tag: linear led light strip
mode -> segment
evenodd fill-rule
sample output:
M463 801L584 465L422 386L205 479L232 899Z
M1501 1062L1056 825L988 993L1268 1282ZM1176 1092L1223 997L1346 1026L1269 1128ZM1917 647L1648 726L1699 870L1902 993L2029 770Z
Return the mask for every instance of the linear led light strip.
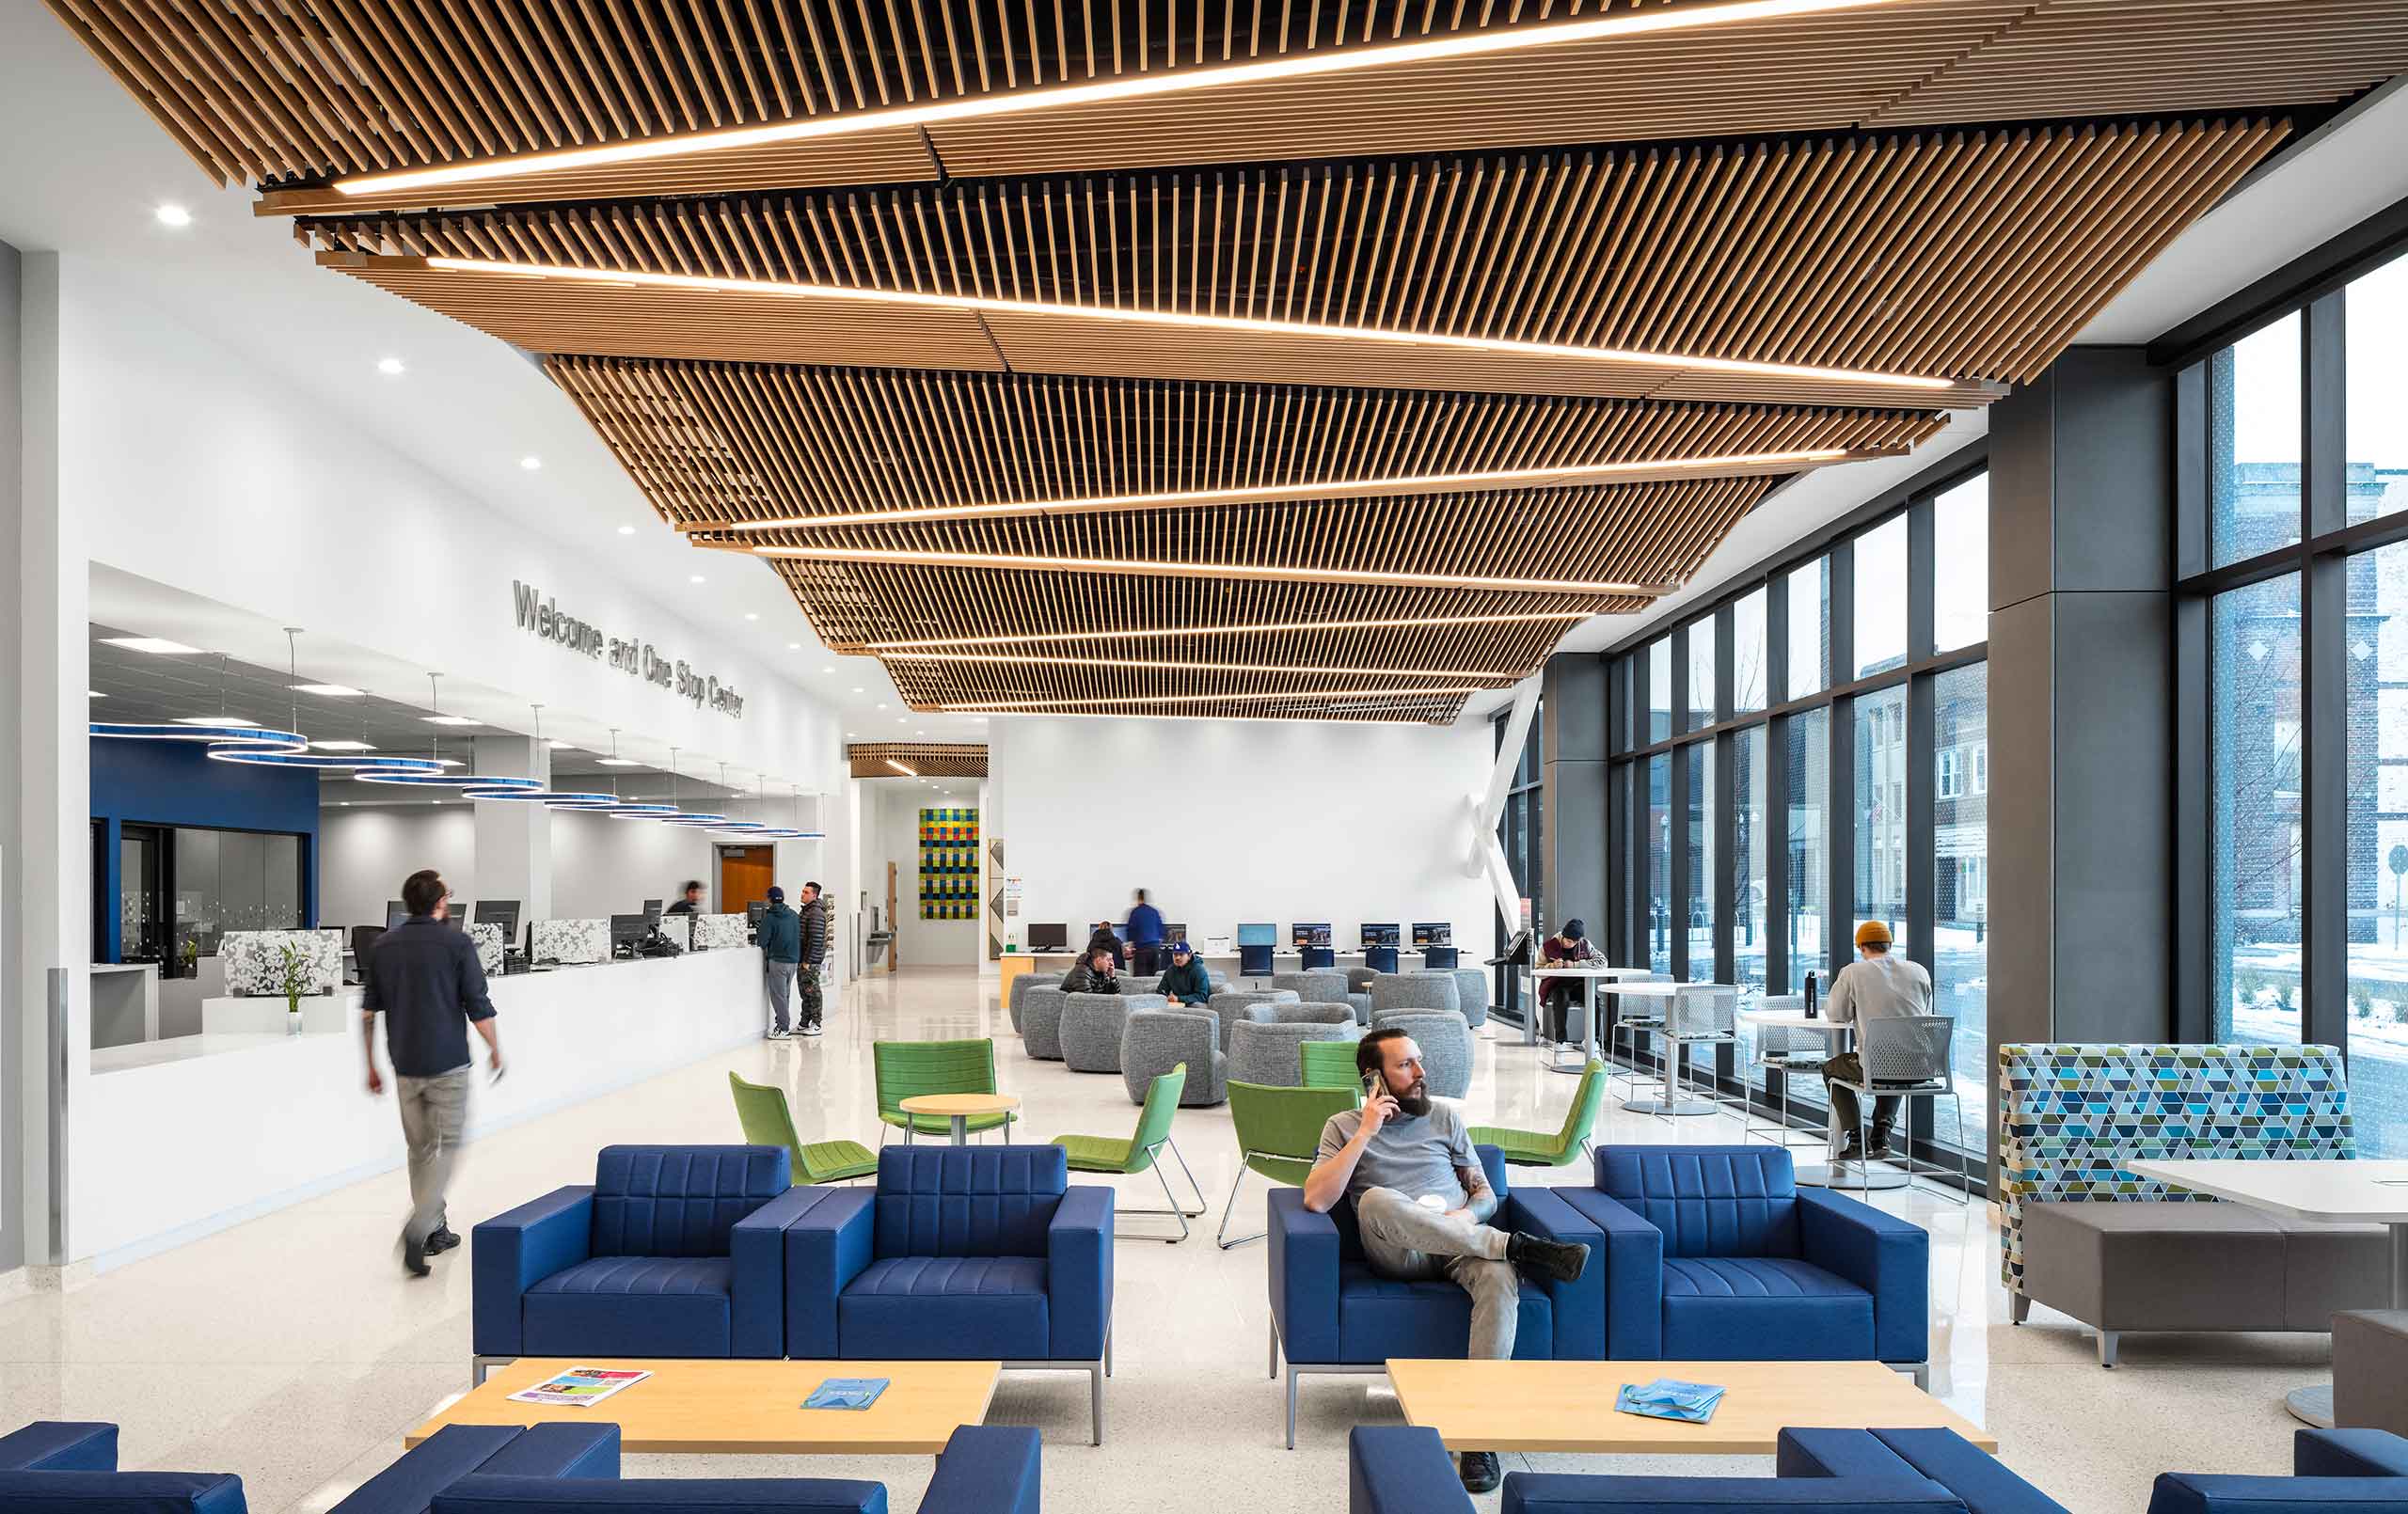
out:
M430 256L421 264L435 270L613 286L836 301L990 314L1021 314L1153 326L1369 342L1540 358L1567 359L1661 369L1936 391L1952 389L1956 382L1948 378L1610 348L1601 348L1288 321L967 295L538 263ZM339 254L334 266L350 266Z
M1491 692L1484 688L1466 686L1434 686L1400 689L1345 689L1148 696L1045 700L1014 700L981 702L950 702L930 706L939 711L1022 710L1038 708L1172 703L1250 702L1288 702L1375 698L1385 702L1418 697L1434 698Z
M1320 666L1106 658L1046 657L1048 667L1085 667L1144 670L1364 677L1453 678L1513 682L1523 676L1518 673L1487 670ZM886 661L1023 665L1031 659L1022 654L914 652L886 654Z
M879 111L708 132L342 179L332 186L345 197L371 197L441 185L477 182L770 146L1311 76L1356 72L1385 67L1862 8L1896 0L1741 0L1737 3L1592 18L1561 24L1279 58L1218 69L1146 74L1092 84L977 97Z
M748 549L757 556L830 561L893 562L925 566L990 567L1040 571L1087 571L1124 575L1386 585L1421 588L1489 590L1504 591L1656 597L1672 591L1668 586L1631 583L1298 567L1272 564L1196 563L1138 560L938 552L882 548L763 545Z
M919 775L915 770L900 762L891 758L884 759L887 765L893 768L898 773L908 778L917 779Z
M1839 461L1851 455L1846 449L1824 448L1485 471L1417 474L1197 490L1126 494L1033 501L983 502L725 523L724 529L742 532L787 528L803 529L942 519L1065 513L1262 502L1463 488L1567 485L1635 475L1812 465Z
M873 642L844 650L883 654L910 649L975 646L1031 645L1103 640L1186 638L1229 635L1282 634L1489 624L1509 624L1589 620L1592 610L1558 610L1549 611L1248 623L1149 629L1128 629L931 639Z

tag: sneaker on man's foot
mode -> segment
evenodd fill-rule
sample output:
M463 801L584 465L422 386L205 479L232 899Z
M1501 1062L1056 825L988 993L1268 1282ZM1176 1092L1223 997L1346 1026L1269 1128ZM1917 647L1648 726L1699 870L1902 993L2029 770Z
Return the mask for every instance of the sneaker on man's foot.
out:
M822 1033L822 1028L818 1023L815 1022L806 1025L802 1028L801 1034L808 1037L819 1037Z
M1893 1156L1887 1133L1876 1131L1870 1139L1870 1143L1866 1149L1866 1154L1875 1159L1885 1159Z
M1501 1485L1501 1467L1498 1457L1494 1452L1465 1452L1460 1458L1460 1475L1463 1487L1468 1493L1486 1493L1496 1490Z
M764 1032L764 1039L773 1041L789 1039L791 1034L787 1031L772 1028Z
M424 1242L410 1240L405 1235L401 1243L402 1258L404 1270L413 1277L423 1278L431 1275L431 1269L426 1262Z
M461 1238L455 1233L449 1230L447 1223L429 1236L424 1245L425 1255L432 1257L455 1248L461 1244Z
M1507 1260L1560 1283L1568 1283L1579 1278L1591 1250L1586 1244L1556 1241L1533 1235L1516 1232L1512 1235L1509 1244Z

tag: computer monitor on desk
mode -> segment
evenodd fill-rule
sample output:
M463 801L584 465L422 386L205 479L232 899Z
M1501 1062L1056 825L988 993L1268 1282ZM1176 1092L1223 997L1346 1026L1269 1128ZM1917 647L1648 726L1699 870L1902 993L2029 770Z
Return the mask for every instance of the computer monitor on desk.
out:
M638 945L649 932L650 923L644 915L639 914L615 914L610 917L610 949L613 957L634 955Z
M1291 926L1291 944L1299 948L1307 946L1329 946L1331 942L1332 925L1328 923L1293 923Z
M1246 946L1274 947L1277 944L1276 923L1239 923L1236 929L1236 945L1242 948Z
M1394 947L1400 943L1400 926L1396 923L1367 923L1360 925L1361 946L1366 949L1377 947Z
M513 900L480 900L476 903L472 919L475 923L499 925L504 945L508 944L516 934L522 901Z
M1166 923L1164 927L1164 937L1165 943L1177 943L1187 940L1187 925L1183 923Z
M411 916L405 904L401 901L394 900L388 903L386 917L386 929L391 929L406 922Z
M1451 946L1451 922L1417 922L1412 924L1412 944L1417 947Z
M662 918L664 908L663 901L659 899L651 899L643 902L642 911L646 918L656 923Z
M1028 927L1028 948L1031 953L1060 953L1068 951L1068 927L1066 923L1031 923Z

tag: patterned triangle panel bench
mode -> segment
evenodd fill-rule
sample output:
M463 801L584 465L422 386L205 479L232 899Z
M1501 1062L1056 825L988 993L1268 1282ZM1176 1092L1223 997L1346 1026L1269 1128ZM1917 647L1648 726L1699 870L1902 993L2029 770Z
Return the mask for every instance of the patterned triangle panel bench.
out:
M2337 1049L2315 1046L2184 1044L2008 1044L2001 1047L2000 1171L2002 1266L2015 1323L2021 1324L2035 1300L2092 1327L2102 1365L2115 1365L2118 1335L2125 1331L2328 1331L2335 1311L2379 1304L2388 1296L2388 1238L2382 1227L2289 1222L2137 1176L2125 1164L2136 1159L2353 1158L2355 1153L2343 1065Z

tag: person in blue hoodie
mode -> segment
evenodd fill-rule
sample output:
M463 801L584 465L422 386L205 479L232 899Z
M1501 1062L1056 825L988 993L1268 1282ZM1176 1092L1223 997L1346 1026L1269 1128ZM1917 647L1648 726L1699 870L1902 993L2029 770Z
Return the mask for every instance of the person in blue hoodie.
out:
M1138 888L1127 918L1125 933L1133 961L1133 970L1140 975L1149 975L1160 971L1161 949L1164 935L1164 918L1148 901L1147 891Z
M1203 963L1195 956L1192 944L1183 938L1171 945L1172 963L1160 981L1156 991L1180 1004L1192 1006L1209 1006L1212 991L1209 973Z

